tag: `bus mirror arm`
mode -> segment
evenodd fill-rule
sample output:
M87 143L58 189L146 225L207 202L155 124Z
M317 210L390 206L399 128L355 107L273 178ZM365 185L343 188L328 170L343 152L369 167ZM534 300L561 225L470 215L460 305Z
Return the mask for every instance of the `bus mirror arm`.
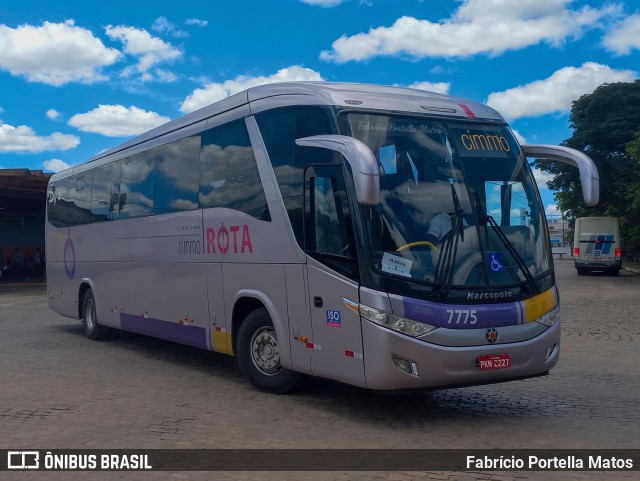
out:
M380 196L380 173L376 157L367 145L357 139L351 137L340 135L320 135L297 139L296 144L303 147L314 147L321 148L338 152L342 154L351 167L354 177L354 181L357 199L358 203L368 205L378 205Z
M597 168L593 160L583 153L579 151L565 146L543 145L521 145L525 156L558 161L577 167L579 171L584 201L586 205L591 206L598 204L599 200L599 176Z

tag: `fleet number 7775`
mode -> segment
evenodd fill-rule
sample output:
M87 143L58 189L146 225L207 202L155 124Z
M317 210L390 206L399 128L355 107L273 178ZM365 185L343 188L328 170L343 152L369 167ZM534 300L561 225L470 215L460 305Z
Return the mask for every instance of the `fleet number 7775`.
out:
M461 324L465 325L468 324L472 325L476 324L478 320L476 315L477 311L476 310L454 309L448 309L446 311L449 315L448 324Z

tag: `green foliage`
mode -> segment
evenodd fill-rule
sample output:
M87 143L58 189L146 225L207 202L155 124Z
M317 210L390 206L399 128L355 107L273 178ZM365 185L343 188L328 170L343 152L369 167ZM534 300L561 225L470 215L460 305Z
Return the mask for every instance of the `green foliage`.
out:
M578 170L565 164L536 160L533 165L552 174L555 178L547 184L554 191L559 208L570 218L599 215L618 217L621 223L621 234L624 241L624 251L630 255L640 255L640 79L632 83L603 84L592 93L573 102L570 117L571 126L574 130L573 136L565 141L564 145L583 151L592 158L598 169L600 180L600 201L597 206L587 207L583 202Z
M640 246L640 218L636 217L627 219L627 237L625 245L625 250L630 246ZM635 161L636 171L636 175L640 175L640 131L635 133L634 139L626 145L627 154ZM636 182L630 189L630 195L631 201L630 210L633 214L640 212L640 182ZM640 255L640 248L633 251L629 250L629 254Z

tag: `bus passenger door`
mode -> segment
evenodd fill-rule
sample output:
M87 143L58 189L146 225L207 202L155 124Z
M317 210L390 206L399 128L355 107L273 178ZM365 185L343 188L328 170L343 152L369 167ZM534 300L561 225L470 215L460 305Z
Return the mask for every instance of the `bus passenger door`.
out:
M345 298L358 302L358 271L354 230L341 167L336 165L308 166L305 173L305 247L308 258L307 270L308 294L312 325L312 336L308 340L307 347L312 350L312 370L317 375L365 387L361 326L359 314L346 306Z

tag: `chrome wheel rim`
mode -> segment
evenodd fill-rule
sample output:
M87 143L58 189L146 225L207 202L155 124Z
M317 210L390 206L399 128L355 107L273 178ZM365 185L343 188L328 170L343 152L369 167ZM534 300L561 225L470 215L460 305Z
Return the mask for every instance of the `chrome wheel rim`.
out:
M263 327L256 331L251 338L251 356L253 363L258 370L264 374L272 376L278 374L282 369L280 362L278 343L275 331L273 327Z
M86 325L89 330L93 330L95 325L95 304L93 299L88 299L85 304L85 321Z

